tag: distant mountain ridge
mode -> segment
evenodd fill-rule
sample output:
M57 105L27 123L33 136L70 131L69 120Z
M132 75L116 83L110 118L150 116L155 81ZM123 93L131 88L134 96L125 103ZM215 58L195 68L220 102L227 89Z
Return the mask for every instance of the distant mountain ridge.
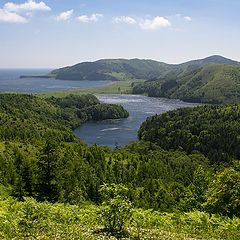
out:
M222 57L222 56L215 55L202 59L189 61L181 64L169 64L152 60L136 59L104 59L93 62L85 62L70 66L54 70L50 74L55 76L57 79L70 80L109 80L118 81L139 79L148 80L153 79L157 79L169 76L178 76L188 71L191 71L201 67L209 64L213 64L240 65L240 63L236 61Z
M94 62L86 62L77 64L73 66L63 68L52 71L50 74L58 79L73 80L110 80L115 81L140 80L146 80L142 83L135 83L132 90L133 94L146 94L152 97L160 97L175 98L190 102L211 103L236 103L240 102L240 63L236 61L218 55L214 55L206 58L194 60L179 64L171 64L150 60L133 59L129 60L123 59L105 59Z
M155 77L160 76L162 71L166 71L168 68L168 64L163 63L152 60L147 60L133 59L129 60L125 59L105 59L92 62L85 62L81 63L68 67L66 67L52 71L51 74L55 75L57 79L72 80L109 80L118 81L136 79L150 79Z

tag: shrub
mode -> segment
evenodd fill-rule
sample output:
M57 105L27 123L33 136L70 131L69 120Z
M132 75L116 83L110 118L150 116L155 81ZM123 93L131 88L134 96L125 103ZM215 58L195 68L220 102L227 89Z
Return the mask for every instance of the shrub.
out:
M131 202L128 200L127 195L128 189L124 186L120 184L121 185L113 184L108 185L104 184L100 189L100 193L104 200L99 214L99 220L104 226L107 231L112 232L122 232L125 224L131 219L133 207Z

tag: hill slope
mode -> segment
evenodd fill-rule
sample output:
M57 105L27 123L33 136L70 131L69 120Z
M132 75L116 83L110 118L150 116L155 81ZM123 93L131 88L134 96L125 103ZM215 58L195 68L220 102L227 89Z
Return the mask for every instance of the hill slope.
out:
M89 120L100 120L112 118L121 118L128 117L128 113L122 106L100 103L96 97L92 95L87 95L77 96L71 95L64 98L56 98L42 99L33 95L21 94L0 94L0 140L7 141L14 139L22 140L37 139L53 139L58 140L71 141L75 138L72 132L72 129Z
M119 80L140 79L148 79L153 78L157 76L161 76L161 74L165 74L171 69L170 65L163 63L151 60L144 60L134 59L130 60L122 59L115 59L111 60L101 60L94 62L86 62L77 64L73 66L68 67L55 70L50 74L55 75L57 79L86 80L115 80L115 81Z
M57 69L51 72L51 75L54 75L57 79L76 80L115 80L144 79L144 80L155 79L161 78L169 76L177 76L190 70L194 70L202 66L210 64L220 64L237 65L238 62L219 56L212 56L207 58L198 60L191 61L181 64L168 64L151 60L131 59L132 60L120 59L109 59L101 60L94 62L85 62L81 63L71 66L63 68Z
M135 86L133 90L134 93L146 93L150 96L155 97L159 97L178 98L183 100L192 102L213 103L235 103L240 101L240 67L232 65L221 65L211 64L202 67L196 70L188 71L184 74L181 74L176 77L172 76L153 81L147 81L142 84Z
M239 103L234 105L209 105L192 108L187 108L171 111L163 114L150 117L142 124L138 132L139 139L152 142L167 150L172 149L182 149L187 152L190 153L198 151L206 155L210 159L212 163L228 162L232 159L240 159L239 142L240 144L240 107Z

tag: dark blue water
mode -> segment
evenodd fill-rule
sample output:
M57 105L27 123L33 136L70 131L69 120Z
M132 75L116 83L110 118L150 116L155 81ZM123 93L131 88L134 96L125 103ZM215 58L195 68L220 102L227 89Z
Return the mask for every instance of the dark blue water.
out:
M197 106L197 104L182 102L184 101L170 99L160 98L150 98L145 96L135 95L102 94L100 95L96 95L101 102L108 103L119 104L129 111L130 115L128 119L108 120L93 122L89 122L81 126L74 131L77 135L87 143L90 144L106 145L112 147L118 146L122 146L131 142L132 141L137 140L137 131L144 120L148 117L157 114L172 110L179 108L188 107L192 107Z
M19 76L24 75L43 75L47 74L52 70L48 69L0 69L0 92L26 92L28 93L47 92L78 89L79 88L88 88L105 85L110 83L107 81L79 81L61 80L57 80L52 78L48 79L38 78L32 78L20 79Z

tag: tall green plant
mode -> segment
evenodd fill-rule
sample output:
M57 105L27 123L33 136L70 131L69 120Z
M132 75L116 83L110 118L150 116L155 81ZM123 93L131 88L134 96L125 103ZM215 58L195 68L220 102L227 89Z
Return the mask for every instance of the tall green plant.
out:
M99 220L104 226L107 231L112 232L119 232L123 231L124 227L124 226L130 219L132 215L133 206L131 202L127 199L128 188L120 184L112 184L108 185L104 184L100 189L100 193L104 200L99 214Z

